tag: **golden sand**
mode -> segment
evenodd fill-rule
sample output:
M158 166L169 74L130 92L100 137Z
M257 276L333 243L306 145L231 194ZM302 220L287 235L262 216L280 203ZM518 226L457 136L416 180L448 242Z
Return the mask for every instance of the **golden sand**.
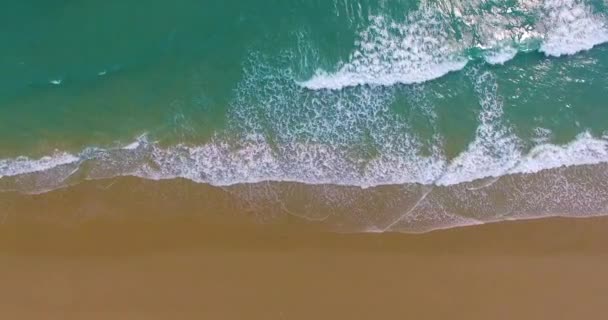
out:
M90 182L75 187L39 195L0 194L4 222L0 227L0 313L3 319L600 319L604 317L608 298L608 218L530 220L451 229L416 235L387 233L377 234L342 234L329 231L315 224L280 216L267 223L223 210L230 210L225 203L208 204L202 209L197 201L171 201L174 195L155 190L150 197L151 184L161 184L122 178L120 181ZM121 186L143 189L128 194Z

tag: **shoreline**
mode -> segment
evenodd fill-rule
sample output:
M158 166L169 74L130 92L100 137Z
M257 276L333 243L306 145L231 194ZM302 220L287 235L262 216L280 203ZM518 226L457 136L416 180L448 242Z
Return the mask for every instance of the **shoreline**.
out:
M543 171L539 174L507 176L489 181L483 180L446 187L416 184L404 185L388 185L369 188L332 185L313 185L290 182L267 182L226 186L216 186L197 183L186 179L152 180L135 177L122 177L85 181L47 192L29 194L12 191L0 191L0 223L17 222L76 225L95 219L120 220L136 218L161 221L166 219L185 218L215 223L277 225L294 225L341 233L362 233L396 232L413 234L501 222L560 217L575 218L608 216L605 198L608 186L603 178L608 174L607 165L596 165ZM36 186L51 178L40 180L29 177L15 181Z

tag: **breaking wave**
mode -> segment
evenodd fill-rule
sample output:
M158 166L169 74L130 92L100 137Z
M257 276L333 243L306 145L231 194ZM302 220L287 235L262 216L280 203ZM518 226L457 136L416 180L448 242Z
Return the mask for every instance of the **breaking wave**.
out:
M404 22L380 15L371 17L371 25L360 32L354 50L346 62L339 64L331 71L318 69L312 78L299 84L311 90L325 89L338 90L345 87L369 84L389 86L397 83L406 84L419 83L438 78L450 72L463 69L470 60L482 59L491 64L503 64L515 57L517 53L537 50L549 56L571 55L608 41L608 21L604 14L595 12L592 6L584 1L574 0L529 0L523 1L488 4L484 1L430 1L421 3L419 10L408 14Z

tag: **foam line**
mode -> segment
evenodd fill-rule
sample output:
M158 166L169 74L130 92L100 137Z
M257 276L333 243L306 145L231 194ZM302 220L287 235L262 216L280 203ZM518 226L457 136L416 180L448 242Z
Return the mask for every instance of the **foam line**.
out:
M42 174L67 164L90 162L94 164L92 171L98 177L107 177L129 175L150 179L162 179L183 178L198 182L221 186L268 181L281 181L322 184L350 185L364 187L410 183L432 184L446 186L488 178L523 173L530 174L553 168L604 163L608 162L608 141L585 132L566 145L543 144L534 148L528 153L520 157L496 163L492 155L482 155L475 143L446 167L445 171L436 174L437 182L428 181L424 174L409 173L400 175L394 173L417 167L422 172L442 161L421 158L417 164L405 164L385 156L385 163L378 162L363 172L357 172L352 166L342 166L347 160L345 155L320 145L301 145L288 148L298 153L285 162L284 158L275 154L270 145L262 140L235 151L228 144L216 143L192 147L181 145L165 148L149 142L143 143L135 150L99 149L93 157L87 150L79 154L62 153L37 159L22 157L0 160L0 166L3 178L37 173ZM497 166L487 167L479 164L488 162ZM317 161L310 161L312 157L318 157ZM470 170L477 167L477 171Z

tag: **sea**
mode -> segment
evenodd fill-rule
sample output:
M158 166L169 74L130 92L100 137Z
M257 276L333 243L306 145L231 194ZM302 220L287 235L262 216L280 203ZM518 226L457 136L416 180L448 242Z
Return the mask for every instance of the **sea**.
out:
M153 181L176 180L228 191L250 204L258 216L275 210L313 221L326 221L339 230L362 232L419 232L499 221L551 217L586 217L608 215L608 2L604 0L179 0L173 2L129 0L83 1L3 0L0 4L0 193L41 194L91 181L131 177Z

